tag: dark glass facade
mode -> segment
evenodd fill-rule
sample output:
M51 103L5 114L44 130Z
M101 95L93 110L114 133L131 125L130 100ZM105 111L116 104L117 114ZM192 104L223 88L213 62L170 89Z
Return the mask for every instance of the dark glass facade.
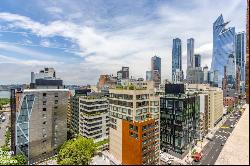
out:
M200 105L199 101L199 96L194 94L190 95L182 94L169 94L160 98L160 121L161 135L160 133L161 141L161 150L166 151L169 153L180 155L185 155L190 147L195 143L196 138L198 138L199 116L199 111Z

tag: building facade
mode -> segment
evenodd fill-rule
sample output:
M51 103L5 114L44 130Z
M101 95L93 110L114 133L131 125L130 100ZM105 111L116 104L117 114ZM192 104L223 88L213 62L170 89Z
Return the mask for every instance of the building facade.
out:
M145 89L143 88L139 89L135 87L132 89L111 89L110 92L109 104L110 106L110 122L109 151L118 164L128 165L129 164L134 165L151 164L155 165L159 164L160 137L159 124L160 126L159 111L159 97L155 95L153 90Z
M161 82L161 58L156 56L155 56L151 58L151 64L152 78L155 83L156 83L155 87L158 88L158 87Z
M224 66L227 64L228 56L231 54L235 55L235 28L233 27L226 28L226 25L230 22L224 22L223 16L221 14L213 24L213 53L211 67L211 71L219 70L218 71L218 80L216 80L215 84L218 84L219 87L223 86L222 85L222 81L224 69Z
M152 79L152 71L146 71L146 81L151 81Z
M183 76L182 67L182 54L181 39L177 38L173 39L172 56L172 81L174 82L178 82L176 81L180 82L183 81L183 77L182 74Z
M194 57L194 67L201 67L201 55L199 54L195 54Z
M193 61L194 57L194 39L193 38L187 39L187 71L189 67L190 68L194 67L194 61L193 63L194 59Z
M192 84L202 84L204 81L204 75L203 71L201 67L196 67L194 68L189 68L187 71L187 75L186 82Z
M16 118L16 133L15 137L16 143L16 154L23 154L27 160L29 165L55 155L58 149L67 139L67 123L68 95L69 91L65 89L28 89L24 90L20 97L19 106L17 109Z
M246 91L246 103L249 104L249 0L247 0L247 9L246 16L247 14L246 19L246 79L245 83Z
M223 113L223 94L224 94L222 89L217 87L212 87L208 85L204 84L187 84L186 87L187 91L196 92L209 95L208 96L208 118L207 116L208 122L208 130L212 130L218 122L222 119Z
M101 94L90 94L86 96L80 96L79 99L79 134L85 137L100 141L100 140L107 139L109 134L109 126L108 128L109 123L108 102L107 98L105 97Z
M199 96L192 94L186 94L184 88L184 84L166 84L165 91L165 96L160 97L160 118L161 134L160 132L161 138L161 150L169 153L177 157L181 158L187 154L189 149L195 144L197 138L198 140L199 118L200 114L199 110L200 106L199 100Z

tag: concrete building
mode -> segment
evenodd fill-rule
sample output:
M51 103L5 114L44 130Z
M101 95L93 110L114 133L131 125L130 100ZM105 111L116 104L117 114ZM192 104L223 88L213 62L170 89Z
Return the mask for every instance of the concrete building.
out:
M200 97L200 114L199 131L199 139L202 140L208 133L209 128L208 127L208 121L209 115L208 117L209 99L208 101L209 97L208 94L204 93L198 92L198 94Z
M17 154L23 154L27 160L29 165L30 164L37 162L52 156L56 154L58 149L67 139L67 119L68 99L68 95L69 91L66 89L26 89L20 94L19 99L19 105L17 109L16 116L16 120L15 149Z
M147 89L134 86L126 89L122 88L118 89L110 89L110 96L109 100L110 110L110 122L109 151L113 158L116 162L116 164L129 165L127 164L136 165L151 164L155 165L159 164L160 137L159 128L160 123L159 114L159 97L155 96L154 90Z
M161 76L158 70L153 70L152 73L152 79L154 83L154 87L158 89L160 84L161 84Z
M155 83L155 87L158 88L159 88L159 86L161 82L161 58L157 56L155 56L151 58L151 67L152 75L152 79Z
M176 69L174 73L172 75L172 79L173 83L182 83L184 78L184 74L182 70Z
M222 119L223 113L223 90L219 88L215 87L212 87L206 84L186 84L186 87L187 91L196 91L200 92L204 94L208 94L208 126L209 130L213 129L216 124Z
M79 90L75 90L75 93L73 97L72 95L71 102L71 115L70 130L71 128L74 133L79 133L79 111L80 109L79 104L80 106L79 101L79 97L82 96L87 96L91 91L91 89L77 89Z
M122 67L122 70L118 71L117 74L117 84L121 85L120 84L122 79L129 79L129 67Z
M152 79L152 71L146 71L146 81L151 81Z
M199 96L193 93L185 93L184 84L166 84L165 89L165 96L160 97L160 123L161 133L160 131L161 139L161 150L182 159L189 151L196 142L196 139L198 139L199 120L200 112L199 114L200 105L199 101Z
M88 138L92 138L96 141L101 141L99 140L107 139L109 134L109 126L108 128L109 123L108 102L107 98L103 95L100 93L92 93L85 96L79 96L79 134L83 136Z
M204 76L203 81L205 83L209 83L209 75L208 66L204 66L206 67L203 67L203 72Z
M187 71L187 78L186 76L187 80L186 78L187 83L192 84L202 84L204 81L204 75L203 71L201 67L197 67L193 68L189 68Z

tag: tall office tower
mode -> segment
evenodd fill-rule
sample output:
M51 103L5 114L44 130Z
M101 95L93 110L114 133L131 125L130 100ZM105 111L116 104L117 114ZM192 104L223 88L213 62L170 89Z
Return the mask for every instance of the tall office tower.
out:
M194 67L201 67L201 55L199 54L195 54L194 57Z
M155 56L151 58L151 64L152 78L155 83L156 83L155 87L158 88L159 85L157 85L161 83L161 58L156 56ZM156 72L157 71L159 72Z
M160 125L161 131L160 135L161 139L161 150L166 151L171 154L177 157L182 158L195 143L195 139L198 138L199 117L200 112L199 111L200 105L199 101L200 101L198 94L190 94L192 93L187 94L185 93L184 84L165 84L165 95L160 98Z
M121 85L121 81L123 77L121 76L123 76L123 72L121 70L117 72L117 84L120 85Z
M125 79L129 79L129 67L122 67L122 78Z
M153 70L152 73L152 79L154 83L154 87L158 89L160 84L161 84L161 76L159 72L159 70Z
M136 87L130 90L129 89L110 89L110 96L109 100L110 110L110 122L109 151L115 160L115 164L130 165L151 165L149 164L155 165L159 164L160 139L159 130L159 96L155 95L154 89L148 89Z
M241 69L238 65L237 67L236 70L236 74L235 89L237 94L240 94L241 93L241 89L240 84L241 86L240 82L241 76Z
M236 34L235 43L236 52L235 50L236 60L236 65L240 67L240 72L241 76L240 80L243 81L245 81L245 62L246 50L245 45L246 43L245 38L245 34L246 36L245 32L240 32Z
M223 86L222 85L222 79L224 70L224 66L228 63L227 62L229 55L233 54L234 56L235 52L235 28L233 27L226 28L226 25L230 22L224 22L222 14L221 14L213 24L213 54L212 58L211 69L209 70L213 71L217 70L218 72L218 80L216 80L215 84L218 84L219 87Z
M183 80L182 63L182 54L181 39L177 38L176 38L174 39L173 39L172 56L172 81L175 82L182 82Z
M151 81L152 79L152 71L146 71L146 79L147 81Z
M246 90L246 103L249 104L249 0L247 0L247 10L246 14L247 12L246 21L246 80L245 84Z
M92 138L96 141L100 141L104 139L107 139L109 134L109 129L108 127L109 123L108 106L108 102L107 97L100 93L91 93L86 96L80 96L79 99L79 134L83 136L88 138Z
M194 55L194 39L192 38L188 39L187 40L187 69L190 68L194 67L194 61L193 63Z
M72 95L71 102L71 123L70 127L73 131L75 133L79 133L79 112L80 108L79 105L80 105L79 101L79 97L82 96L87 96L91 91L91 89L77 89L76 91L75 89L75 93L73 97Z
M196 91L203 94L208 94L208 112L207 110L208 128L209 130L213 130L216 124L222 119L223 113L223 90L220 88L216 87L212 87L208 85L200 84L190 84L186 85L186 91L192 91L192 92Z
M15 138L16 146L16 150L17 154L23 154L28 162L28 165L42 160L55 155L58 149L67 139L67 118L68 96L69 90L65 89L25 89L20 96L20 105L17 110L16 121L16 134Z
M204 83L209 83L209 77L208 79L209 75L208 66L204 66L206 67L203 67L203 71L204 77L203 79Z

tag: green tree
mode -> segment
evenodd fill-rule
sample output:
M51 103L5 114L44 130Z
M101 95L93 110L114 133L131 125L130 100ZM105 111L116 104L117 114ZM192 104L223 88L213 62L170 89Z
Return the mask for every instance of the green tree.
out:
M88 165L96 150L96 146L93 140L94 139L90 139L80 136L78 136L78 137L65 142L61 147L58 154L57 158L58 164L63 165Z
M12 158L18 162L14 165L26 165L26 161L24 156L20 154L13 156Z

